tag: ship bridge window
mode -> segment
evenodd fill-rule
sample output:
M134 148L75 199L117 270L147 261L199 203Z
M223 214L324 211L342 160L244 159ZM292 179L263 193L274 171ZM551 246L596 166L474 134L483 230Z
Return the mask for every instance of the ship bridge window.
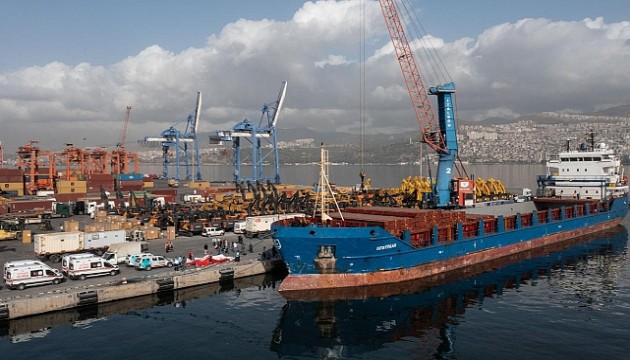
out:
M570 158L561 158L561 161L565 162L570 160L568 159Z
M593 158L591 157L586 157L585 156L584 161L592 161Z
M601 161L602 160L601 157L594 157L593 160L596 161Z

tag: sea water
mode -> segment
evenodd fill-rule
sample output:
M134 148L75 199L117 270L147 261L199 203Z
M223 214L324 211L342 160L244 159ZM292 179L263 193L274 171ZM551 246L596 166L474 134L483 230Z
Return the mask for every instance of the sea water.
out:
M301 301L288 301L277 291L282 275L260 276L237 282L184 290L82 309L48 314L30 318L0 323L0 353L3 359L76 359L86 357L93 359L135 358L142 359L172 359L176 358L235 359L387 359L410 358L473 359L627 359L630 352L630 261L627 257L629 217L620 226L593 236L576 239L565 249L560 248L548 253L529 253L522 257L496 262L433 282L417 282L397 292L380 291L377 295L356 299L349 298Z

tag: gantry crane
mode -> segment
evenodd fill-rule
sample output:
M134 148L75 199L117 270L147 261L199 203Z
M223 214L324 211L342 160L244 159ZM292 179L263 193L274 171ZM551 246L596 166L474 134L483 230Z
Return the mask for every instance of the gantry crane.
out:
M66 148L62 151L54 154L55 156L55 162L57 166L63 168L63 178L66 180L72 180L79 179L87 173L86 154L84 150L76 147L70 143L66 143Z
M210 135L210 144L218 144L224 141L233 141L234 156L233 163L235 168L234 177L236 183L246 182L261 183L269 182L280 183L279 158L277 143L277 135L276 126L279 114L284 102L287 89L287 82L283 80L277 100L270 104L263 104L261 117L257 125L252 120L246 119L236 124L231 130L225 131L216 131L217 136ZM245 159L252 164L252 173L251 177L246 177L242 175L242 166ZM251 154L251 158L247 159L243 154L242 149L246 142L250 143L252 149ZM274 172L273 176L265 175L265 164L271 164L274 168ZM263 139L271 146L271 150L263 154Z
M40 190L50 191L54 190L54 176L56 173L56 166L52 152L42 150L36 145L39 141L31 140L28 144L18 147L16 167L21 170L24 175L24 180L25 194L34 195Z
M432 149L437 152L439 160L436 181L433 191L435 207L449 207L454 205L451 198L451 182L458 150L454 109L453 102L453 95L455 91L455 84L451 82L426 89L417 63L408 40L394 0L379 0L383 14L402 72L421 131L423 141ZM428 95L436 95L438 102L438 119L435 115Z
M186 180L192 180L191 167L195 168L194 180L202 180L201 171L200 154L199 150L197 133L202 101L202 93L198 91L197 98L197 103L194 112L187 117L185 130L182 132L175 127L178 123L161 132L160 137L146 137L144 141L151 142L161 142L163 155L163 167L162 178L169 179L180 180L180 167L183 158L186 174ZM171 176L168 169L175 163L175 174ZM190 146L194 153L191 165ZM175 151L175 157L171 156L173 148Z

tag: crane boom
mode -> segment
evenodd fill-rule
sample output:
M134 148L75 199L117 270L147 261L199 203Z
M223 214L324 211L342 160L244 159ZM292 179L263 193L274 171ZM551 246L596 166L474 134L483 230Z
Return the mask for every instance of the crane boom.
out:
M126 111L123 127L120 132L119 141L117 145L118 148L123 147L125 147L127 131L129 120L130 118L131 106L127 106Z
M420 70L406 36L403 25L400 19L394 0L381 0L380 4L396 55L399 62L415 113L419 123L424 141L433 149L437 151L445 150L445 145L443 137L438 130L438 124L428 96L428 92L424 84ZM440 134L440 136L435 136L435 134Z
M447 207L452 206L451 191L451 183L454 165L458 150L453 102L452 95L455 91L455 86L452 82L447 84L431 87L428 91L424 85L421 73L407 38L394 0L379 0L385 21L394 47L420 128L423 141L431 148L437 152L439 157L436 183L433 191L435 206L440 207ZM428 95L436 95L438 99L438 107L439 117L437 118L431 106L431 102Z

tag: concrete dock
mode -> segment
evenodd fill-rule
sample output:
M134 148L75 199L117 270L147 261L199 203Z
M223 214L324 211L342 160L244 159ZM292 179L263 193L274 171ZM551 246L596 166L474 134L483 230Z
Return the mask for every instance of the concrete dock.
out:
M97 277L84 280L67 280L58 285L47 285L18 290L9 290L3 285L0 289L0 321L20 318L90 305L99 304L203 285L223 283L276 271L282 271L284 267L280 257L271 257L272 239L244 239L241 249L241 257L239 262L232 261L207 267L193 268L189 267L183 270L175 270L171 268L154 269L149 272L136 270L121 264L121 273L116 276ZM207 237L195 236L193 237L178 237L173 241L175 252L166 254L164 250L165 239L149 241L149 252L170 257L185 256L190 249L196 258L204 255L204 244L212 245ZM16 240L0 242L0 262L35 258L32 244L24 244ZM238 242L237 235L229 233L221 237L229 242ZM48 263L51 267L60 268L60 263ZM211 254L216 254L215 250L210 247Z

